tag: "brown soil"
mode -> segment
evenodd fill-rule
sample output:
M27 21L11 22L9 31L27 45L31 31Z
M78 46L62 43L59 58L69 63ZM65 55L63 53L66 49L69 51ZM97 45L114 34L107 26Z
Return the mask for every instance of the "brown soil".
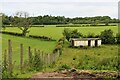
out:
M32 76L34 77L31 78L35 79L34 78L58 78L56 80L59 78L59 79L62 78L72 78L70 79L75 78L94 78L98 80L99 78L101 80L101 78L113 78L113 77L119 80L120 80L120 73L116 72L97 72L83 71L74 71L76 72L68 71L60 71L58 72L40 72ZM43 79L39 79L41 80Z

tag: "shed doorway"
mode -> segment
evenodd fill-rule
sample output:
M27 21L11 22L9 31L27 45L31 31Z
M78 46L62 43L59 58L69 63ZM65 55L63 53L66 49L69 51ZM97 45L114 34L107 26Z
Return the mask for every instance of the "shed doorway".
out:
M95 46L98 46L98 40L95 40Z
M72 39L72 46L74 46L74 41Z
M88 40L88 46L91 46L91 40Z

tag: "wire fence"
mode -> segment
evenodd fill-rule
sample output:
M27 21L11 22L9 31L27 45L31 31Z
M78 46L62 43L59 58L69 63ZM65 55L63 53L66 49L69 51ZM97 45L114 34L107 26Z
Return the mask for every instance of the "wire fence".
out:
M34 52L31 46L29 46L27 50L29 51L27 51L28 57L27 55L28 59L26 61L25 58L24 54L26 54L24 51L24 47L23 45L25 44L20 44L20 48L19 46L20 52L19 51L20 55L21 56L15 56L20 58L17 58L21 60L19 60L20 62L18 66L21 72L23 72L23 68L24 70L26 66L30 68L40 69L38 68L42 67L46 67L51 65L55 63L59 57L60 55L59 49L57 52L53 53L45 53L44 51L40 51L39 49L34 48ZM14 56L13 52L14 53L13 51L12 42L9 38L8 43L8 49L6 49L2 52L4 52L3 59L4 57L3 61L4 59L3 63L4 69L7 69L10 76L12 76L13 69L17 66L14 65L13 59L14 61L13 54ZM18 42L20 41L15 41Z

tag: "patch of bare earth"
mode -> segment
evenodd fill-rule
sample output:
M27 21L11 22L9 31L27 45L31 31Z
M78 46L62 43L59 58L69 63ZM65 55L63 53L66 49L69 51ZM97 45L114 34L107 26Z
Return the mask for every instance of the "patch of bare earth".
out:
M48 79L52 78L50 79L56 78L56 80L61 78L61 80L65 80L66 77L66 80L72 80L74 77L74 79L77 78L75 79L80 78L92 79L95 78L93 79L97 80L95 79L100 80L98 79L102 80L102 78L115 78L119 80L120 80L120 73L116 72L97 72L83 71L72 71L74 72L70 71L61 71L57 72L40 72L34 75L33 75L32 79L38 78L47 78L45 79L50 78ZM39 79L41 80L43 79Z

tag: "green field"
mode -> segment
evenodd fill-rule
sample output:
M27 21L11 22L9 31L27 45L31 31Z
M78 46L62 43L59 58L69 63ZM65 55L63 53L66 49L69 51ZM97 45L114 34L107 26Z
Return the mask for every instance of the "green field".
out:
M116 45L102 45L101 47L95 48L89 48L85 49L81 48L71 48L67 47L70 45L66 42L65 42L62 55L60 57L57 62L52 68L48 69L48 71L59 69L60 66L66 64L72 68L73 67L75 67L79 69L86 70L91 70L100 69L99 67L98 65L100 64L102 67L101 69L108 70L116 71L116 67L112 65L116 65L118 52L118 46ZM11 39L12 43L13 53L13 61L16 61L16 64L19 64L20 56L20 44L23 43L24 49L24 58L27 59L28 55L28 46L31 46L33 52L34 50L34 48L39 49L42 51L44 51L46 53L52 53L52 52L55 47L57 43L57 41L43 41L36 39L20 37L3 34L2 35L2 53L4 53L4 50L8 48L8 39ZM52 38L57 40L63 36L62 33L64 29L64 27L55 27L55 25L50 25L52 26L47 25L49 26L41 27L31 27L30 29L30 33L26 35L34 35L45 36L52 37ZM69 27L72 29L78 29L79 31L85 35L90 34L88 33L100 34L100 32L106 29L112 29L114 33L115 36L117 32L118 34L118 27L116 26L109 26L101 27L97 26L99 27ZM10 28L6 28L5 31L21 33L21 31L16 27L8 27ZM26 75L27 76L32 74L30 74ZM102 66L105 64L106 66ZM26 77L25 76L21 76L24 77ZM110 66L111 65L113 66ZM79 66L81 67L78 67ZM94 67L95 66L97 67Z
M38 48L41 52L44 51L46 53L52 53L53 50L56 44L56 42L54 41L41 41L36 39L32 39L20 37L13 36L2 34L2 51L4 54L4 50L7 49L8 49L8 39L11 39L12 43L13 55L14 62L15 60L17 64L19 63L20 53L20 45L22 42L24 49L24 58L27 59L28 55L28 47L31 46L33 52L35 47L38 51Z
M89 48L85 49L77 48L71 48L65 47L63 51L63 55L61 56L56 64L57 68L58 67L62 65L66 64L72 68L74 68L72 67L78 68L82 70L89 70L93 69L100 70L99 66L103 66L104 67L100 69L105 70L117 70L115 66L112 65L115 65L117 63L118 57L117 59L118 55L118 45L102 45L101 47L95 48Z
M48 25L44 27L31 27L30 29L30 33L28 34L33 35L40 35L52 37L54 39L60 39L58 38L62 37L62 33L64 29L64 27L55 27L54 25L50 26ZM108 26L100 27L102 26L99 26L95 27L67 27L73 29L78 29L79 31L80 32L85 35L89 34L90 33L94 33L95 35L100 34L100 32L106 29L112 29L114 33L115 36L117 32L118 34L118 27L116 26ZM18 28L14 27L16 28L8 27L10 28L6 28L5 31L16 32L21 32ZM67 28L66 26L65 28Z
M35 39L32 39L20 37L13 36L2 34L2 46L3 53L5 49L7 49L8 42L7 44L8 39L11 39L12 40L12 44L13 50L15 57L14 59L17 60L16 56L18 56L20 52L19 49L20 51L20 44L23 43L24 47L25 56L28 55L27 52L28 46L31 46L33 50L35 48L42 50L40 51L43 51L49 53L51 53L53 50L56 44L56 41L43 41ZM29 35L38 35L42 36L40 35L51 37L54 39L58 39L57 40L63 36L62 34L64 27L55 27L55 25L48 25L44 27L31 27L30 29L30 33L27 35L31 34ZM118 31L118 27L116 26L109 26L101 27L97 26L99 27L69 27L72 29L77 29L82 33L85 35L89 34L90 33L94 33L96 36L96 34L100 34L100 32L106 29L112 29L115 35ZM6 31L12 32L16 32L20 33L20 30L16 27L9 27L4 30ZM76 52L75 50L74 52Z

